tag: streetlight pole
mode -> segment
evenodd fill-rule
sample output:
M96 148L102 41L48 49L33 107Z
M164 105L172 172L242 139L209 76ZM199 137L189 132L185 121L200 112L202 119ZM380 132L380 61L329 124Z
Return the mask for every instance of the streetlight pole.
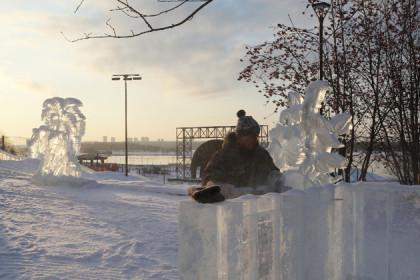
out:
M323 2L321 2L317 3L311 4L318 18L319 22L319 60L320 64L319 75L319 80L323 80L323 22L329 10L330 6L330 4Z
M117 74L112 76L112 80L117 81L123 78L123 79L125 83L125 176L128 176L128 145L127 118L127 81L130 80L140 80L142 79L140 75L138 74Z

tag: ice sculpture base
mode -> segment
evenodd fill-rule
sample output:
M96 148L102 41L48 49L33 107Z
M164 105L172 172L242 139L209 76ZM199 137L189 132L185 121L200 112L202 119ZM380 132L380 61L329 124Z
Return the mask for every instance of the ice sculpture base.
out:
M36 174L31 178L31 182L38 185L53 186L83 186L92 184L96 184L96 181L94 180L87 179L74 177L70 176L63 176L59 177L52 175L44 175Z
M282 279L339 280L388 280L393 279L418 280L420 273L420 186L406 186L390 183L371 183L361 182L356 184L341 183L324 187L313 187L304 191L293 190L280 194L268 194L260 196L249 195L215 204L200 204L190 201L180 201L178 214L179 220L179 269L180 279L187 280L215 279L222 280L238 279L245 280L267 279L272 280Z

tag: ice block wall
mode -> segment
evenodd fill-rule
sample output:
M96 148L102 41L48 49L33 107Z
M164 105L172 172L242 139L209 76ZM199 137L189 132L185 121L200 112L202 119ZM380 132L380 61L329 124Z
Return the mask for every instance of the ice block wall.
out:
M290 280L309 279L313 280L338 279L388 280L393 279L418 280L420 273L420 186L405 186L387 183L366 183L350 184L342 184L311 188L304 191L293 190L283 194L269 194L262 196L246 196L216 204L200 204L190 201L182 201L179 205L179 273L181 279L214 279L239 280L257 279Z

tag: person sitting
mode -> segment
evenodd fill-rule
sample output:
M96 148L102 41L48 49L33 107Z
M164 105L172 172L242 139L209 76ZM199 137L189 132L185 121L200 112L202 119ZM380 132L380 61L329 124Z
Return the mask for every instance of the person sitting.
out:
M235 131L227 134L225 138L221 149L215 152L211 157L204 171L202 181L202 188L189 189L189 194L195 201L206 203L223 201L225 199L232 199L247 194L262 194L270 192L283 192L291 188L284 186L284 177L274 163L272 158L268 152L258 144L258 136L260 133L260 125L250 116L246 116L244 109L237 112L238 120Z

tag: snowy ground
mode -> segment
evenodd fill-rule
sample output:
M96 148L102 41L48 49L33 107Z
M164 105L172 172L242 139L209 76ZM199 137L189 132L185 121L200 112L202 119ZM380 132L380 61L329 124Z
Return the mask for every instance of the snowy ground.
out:
M189 199L185 196L188 185L163 185L160 177L153 180L136 176L126 177L122 174L109 172L90 174L85 172L83 177L98 181L84 186L64 186L56 187L36 185L31 182L28 173L15 171L10 174L10 168L14 168L32 173L36 167L34 162L0 162L0 279L178 279L177 256L178 247L177 226L177 205L180 200Z
M148 178L137 176L125 177L123 173L103 172L96 173L84 171L83 178L97 181L83 186L62 186L56 187L31 184L31 175L38 167L38 160L12 161L0 161L0 279L130 279L153 280L178 279L178 240L177 207L179 201L187 199L187 184L163 184L163 177Z

